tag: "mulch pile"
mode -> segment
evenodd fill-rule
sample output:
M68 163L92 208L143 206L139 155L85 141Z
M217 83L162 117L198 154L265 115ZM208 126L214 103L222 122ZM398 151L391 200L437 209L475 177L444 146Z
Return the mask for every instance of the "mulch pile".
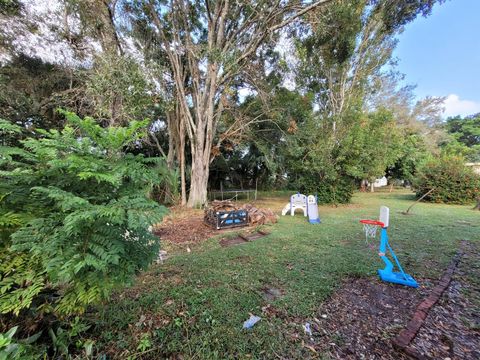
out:
M269 223L276 223L278 220L277 214L276 216L271 209L265 209L256 207L251 204L244 204L240 205L228 200L222 201L215 200L211 202L207 208L205 209L205 213L213 210L215 212L241 210L245 210L248 212L250 225L256 226L257 225L261 225Z
M201 215L195 214L191 216L179 218L168 218L162 223L158 225L154 228L154 234L160 237L161 240L176 243L196 243L210 238L218 234L218 231L204 224L203 219Z
M204 223L204 219L199 210L193 210L177 209L173 208L171 216L167 216L162 223L155 226L153 231L155 235L159 236L162 240L174 243L197 243L201 241L206 240L216 235L232 231L238 231L238 229L226 229L216 230ZM277 216L269 209L261 209L249 204L240 205L232 203L231 201L213 201L208 208L217 211L229 211L243 209L248 210L250 225L260 225L277 222Z

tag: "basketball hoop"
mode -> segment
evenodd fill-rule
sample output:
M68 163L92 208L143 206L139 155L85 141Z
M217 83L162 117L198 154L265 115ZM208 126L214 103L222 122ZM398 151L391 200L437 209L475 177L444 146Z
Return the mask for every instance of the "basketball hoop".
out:
M387 232L389 225L389 208L385 206L380 206L380 215L378 220L359 220L363 225L365 233L367 246L372 247L368 242L369 238L375 239L379 227L381 228L380 237L380 242L378 250L378 254L385 264L385 268L378 270L378 274L382 280L387 282L404 285L412 287L418 287L418 284L412 276L404 272L402 267L392 248L389 244L389 240ZM397 272L393 271L396 264L399 271ZM389 259L389 257L393 258L395 264Z
M362 223L365 234L366 243L368 244L369 237L372 240L376 238L378 228L380 227L384 227L384 223L380 221L372 220L360 220L360 223Z

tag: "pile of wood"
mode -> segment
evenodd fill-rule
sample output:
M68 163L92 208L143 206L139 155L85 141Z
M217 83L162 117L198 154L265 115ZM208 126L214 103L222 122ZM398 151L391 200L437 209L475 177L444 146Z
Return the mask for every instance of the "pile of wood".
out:
M237 210L241 209L241 207L235 204L232 201L226 200L225 201L213 200L205 210L208 211L208 210L212 210L216 212L221 212Z
M278 219L271 209L266 209L258 208L250 204L246 204L240 205L228 200L222 201L216 200L211 202L205 211L206 213L212 210L216 212L222 212L238 210L245 210L248 212L250 225L261 225L269 223L276 223Z
M277 223L277 217L271 209L266 209L258 208L250 204L246 204L241 207L248 211L249 217L249 223L252 225L261 225L269 223Z

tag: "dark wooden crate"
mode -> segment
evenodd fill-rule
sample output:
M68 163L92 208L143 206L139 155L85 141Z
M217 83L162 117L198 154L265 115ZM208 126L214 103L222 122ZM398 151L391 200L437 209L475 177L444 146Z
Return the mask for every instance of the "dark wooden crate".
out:
M248 226L249 223L248 218L248 211L244 210L222 211L206 210L204 217L204 222L210 226L214 227L216 229L220 229L237 227Z

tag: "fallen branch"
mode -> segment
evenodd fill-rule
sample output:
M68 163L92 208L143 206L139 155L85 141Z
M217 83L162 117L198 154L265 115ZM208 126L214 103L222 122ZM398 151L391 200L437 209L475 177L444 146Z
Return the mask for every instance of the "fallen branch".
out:
M414 205L415 205L436 189L434 188L433 188L428 191L428 192L423 195L418 199L411 205L409 207L405 212L402 212L402 214L407 215L409 215L409 212Z

